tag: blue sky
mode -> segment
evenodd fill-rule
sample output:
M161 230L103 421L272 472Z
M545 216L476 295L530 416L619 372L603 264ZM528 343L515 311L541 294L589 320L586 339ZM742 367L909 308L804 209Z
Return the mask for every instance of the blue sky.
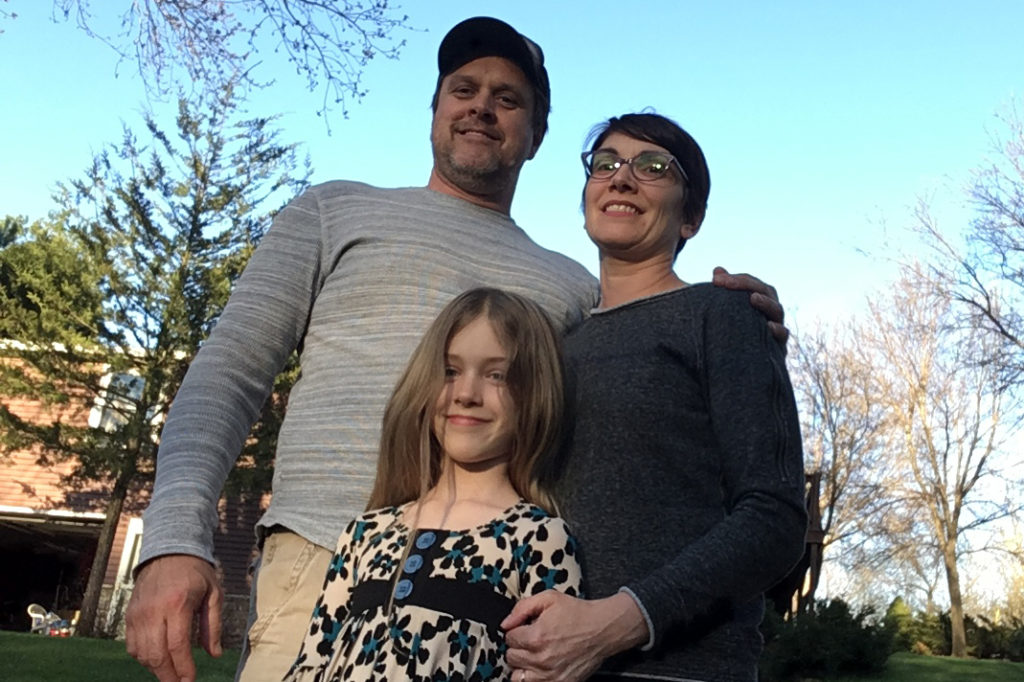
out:
M652 0L628 6L620 2L480 2L408 0L401 6L412 27L399 60L374 60L363 76L369 95L351 107L348 121L334 111L331 136L315 113L322 94L306 92L287 64L272 65L273 54L265 54L264 76L277 75L278 84L250 102L254 113L281 113L285 140L303 142L313 162L315 182L346 177L384 186L424 185L430 168L429 100L436 77L436 48L447 29L466 16L498 15L538 42L545 51L553 92L552 128L536 159L524 169L512 214L538 242L568 254L596 271L596 252L583 233L578 203L583 176L578 156L589 128L604 117L648 107L677 120L698 139L708 158L713 181L708 216L699 235L683 251L677 269L690 282L709 278L714 264L755 273L778 287L791 323L799 327L844 316L893 275L888 258L896 248L913 249L904 234L919 196L933 197L941 223L951 231L964 223L961 188L990 150L990 133L998 131L995 115L1024 94L1023 3L1012 0L980 0L976 2L693 2ZM0 35L0 89L6 96L0 115L0 213L42 217L53 206L49 198L55 182L80 175L94 152L119 139L121 120L137 125L145 94L131 63L118 66L115 53L67 23L51 23L48 0L11 0L6 7L20 15Z

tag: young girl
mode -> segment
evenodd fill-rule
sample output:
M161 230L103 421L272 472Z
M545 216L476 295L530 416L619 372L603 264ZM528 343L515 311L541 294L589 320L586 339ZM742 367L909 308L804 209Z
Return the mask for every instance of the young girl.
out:
M506 680L511 672L505 661L505 639L498 625L519 599L552 588L577 596L581 577L574 543L563 522L545 512L554 508L550 494L564 408L563 379L558 337L542 309L527 299L495 289L473 289L452 300L426 332L395 389L384 415L377 477L367 513L352 522L340 538L302 648L285 680Z

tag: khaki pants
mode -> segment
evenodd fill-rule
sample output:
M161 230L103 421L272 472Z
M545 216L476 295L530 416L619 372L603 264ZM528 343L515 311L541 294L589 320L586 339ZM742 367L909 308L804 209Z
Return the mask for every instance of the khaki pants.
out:
M236 678L236 682L279 682L294 662L306 633L315 603L320 594L332 552L310 542L298 535L286 530L279 530L266 537L253 579L247 640L244 645Z

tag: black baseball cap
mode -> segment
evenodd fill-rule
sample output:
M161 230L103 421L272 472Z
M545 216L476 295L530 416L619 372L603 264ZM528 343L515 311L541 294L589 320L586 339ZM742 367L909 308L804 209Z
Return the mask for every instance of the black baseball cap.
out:
M441 42L438 53L439 80L469 62L479 58L493 56L507 59L520 68L544 102L550 102L550 87L542 50L536 43L521 34L506 22L490 17L474 17L461 22L451 29Z

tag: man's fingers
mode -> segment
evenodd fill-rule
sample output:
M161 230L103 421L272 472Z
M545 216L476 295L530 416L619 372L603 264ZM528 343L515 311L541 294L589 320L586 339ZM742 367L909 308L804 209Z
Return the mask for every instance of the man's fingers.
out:
M180 682L180 678L175 669L167 648L166 633L166 623L161 619L158 624L154 624L149 627L145 628L139 642L137 660L154 674L160 682Z
M768 286L758 278L745 273L731 274L724 267L718 266L714 268L712 281L715 285L730 289L754 292L768 293Z
M222 625L221 614L223 594L219 587L211 591L206 600L205 606L200 613L200 642L204 649L213 657L218 657L222 654L221 635Z
M153 613L146 605L141 603L137 590L133 595L125 614L126 628L126 649L129 654L147 668L162 682L170 682L178 680L166 647L166 624L162 614Z
M769 323L784 324L784 310L777 299L763 293L751 293L751 305L768 319Z
M139 659L139 634L137 633L132 621L129 616L126 610L125 621L125 639L126 651L132 658Z
M790 336L790 331L784 325L774 322L769 322L768 324L769 330L775 340L783 347L783 351L785 351L787 346L788 340Z
M777 290L772 286L755 277L748 274L731 274L720 266L713 270L713 283L724 288L751 292L750 297L751 305L766 318L770 333L785 351L790 334L789 330L784 326L785 311L778 298Z
M167 621L166 642L166 647L169 654L169 662L175 676L170 679L192 682L195 678L196 671L191 649L191 612L187 620L176 618Z
M777 297L774 287L768 284L756 277L747 273L731 274L726 271L722 268L716 268L713 278L713 283L729 289L749 291L753 293L760 293L770 297Z

